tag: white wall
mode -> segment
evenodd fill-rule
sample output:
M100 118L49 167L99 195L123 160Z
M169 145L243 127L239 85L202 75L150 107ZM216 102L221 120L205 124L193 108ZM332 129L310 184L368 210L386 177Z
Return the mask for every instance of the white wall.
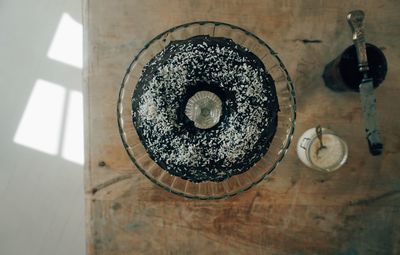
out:
M81 0L1 0L0 5L0 124L0 255L45 255L70 254L79 255L85 253L82 142L81 69L79 62L81 58ZM58 38L50 49L57 32Z

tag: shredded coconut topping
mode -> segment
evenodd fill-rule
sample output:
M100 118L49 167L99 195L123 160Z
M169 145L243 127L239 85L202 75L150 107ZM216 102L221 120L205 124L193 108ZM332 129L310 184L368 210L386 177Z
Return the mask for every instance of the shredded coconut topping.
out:
M152 158L162 167L174 175L196 182L208 180L213 181L221 181L231 176L247 170L265 154L276 128L276 113L279 109L273 81L258 58L246 49L236 44L230 39L199 36L185 41L173 42L151 60L144 68L143 73L136 87L133 98L133 120L142 142ZM205 130L201 130L191 127L190 122L180 115L179 109L186 104L190 91L203 90L203 84L207 84L206 90L217 90L225 96L223 103L223 116L215 128Z

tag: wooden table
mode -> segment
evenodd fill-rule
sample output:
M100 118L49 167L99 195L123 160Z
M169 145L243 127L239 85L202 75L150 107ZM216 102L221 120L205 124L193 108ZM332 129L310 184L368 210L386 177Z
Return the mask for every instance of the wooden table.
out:
M142 0L84 0L86 138L86 163L87 247L89 255L144 254L400 254L400 47L400 1L334 1L202 0ZM212 20L225 22L240 26L258 35L280 54L295 84L298 103L298 117L294 140L287 155L272 176L247 192L223 201L192 201L166 192L153 184L135 169L123 148L117 127L116 112L117 94L125 71L132 58L144 44L157 34L173 26L196 20ZM382 48L388 59L389 71L383 85L376 90L378 112L385 149L383 156L373 157L368 152L358 94L350 92L341 93L333 92L326 88L321 77L324 65L341 53L351 42L351 34L345 18L347 12L361 7L366 13L367 40ZM300 134L319 123L332 129L348 142L349 160L338 172L327 174L306 168L298 159L294 149Z

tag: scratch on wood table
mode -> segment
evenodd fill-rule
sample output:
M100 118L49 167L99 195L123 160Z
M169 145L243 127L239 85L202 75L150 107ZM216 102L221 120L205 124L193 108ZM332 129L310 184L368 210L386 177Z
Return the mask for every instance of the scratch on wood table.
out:
M132 178L132 174L124 174L126 175L122 175L115 177L100 184L99 184L92 188L92 193L93 195L100 190L117 183L124 180L131 178Z
M393 191L389 191L377 196L357 200L353 201L350 202L349 205L354 206L362 205L363 206L367 206L372 204L380 200L386 199L398 194L400 194L400 190L391 190Z

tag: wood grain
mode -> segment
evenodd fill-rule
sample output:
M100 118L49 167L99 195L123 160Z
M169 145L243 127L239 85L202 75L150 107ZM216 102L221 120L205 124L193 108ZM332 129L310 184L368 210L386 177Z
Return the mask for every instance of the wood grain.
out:
M87 249L89 255L150 254L400 254L400 108L397 101L400 95L400 52L398 45L400 38L400 1L328 1L306 0L297 1L225 0L214 1L208 0L163 0L131 1L84 0L85 65L84 70L86 119L86 161ZM287 155L271 177L250 190L230 199L219 201L191 201L166 192L154 185L136 170L125 152L119 137L116 118L117 93L127 66L141 47L155 35L173 26L196 20L212 20L225 22L240 26L254 33L267 42L280 55L294 81L298 103L298 119L293 143ZM375 157L369 155L362 124L362 115L358 94L352 92L336 93L326 88L321 77L324 66L351 44L351 33L345 18L347 11L362 8L366 14L367 40L383 49L389 64L389 71L383 85L376 90L377 108L385 149L383 155ZM347 141L349 148L349 161L338 171L330 174L322 173L306 168L297 158L294 146L302 132L318 124L331 128Z

